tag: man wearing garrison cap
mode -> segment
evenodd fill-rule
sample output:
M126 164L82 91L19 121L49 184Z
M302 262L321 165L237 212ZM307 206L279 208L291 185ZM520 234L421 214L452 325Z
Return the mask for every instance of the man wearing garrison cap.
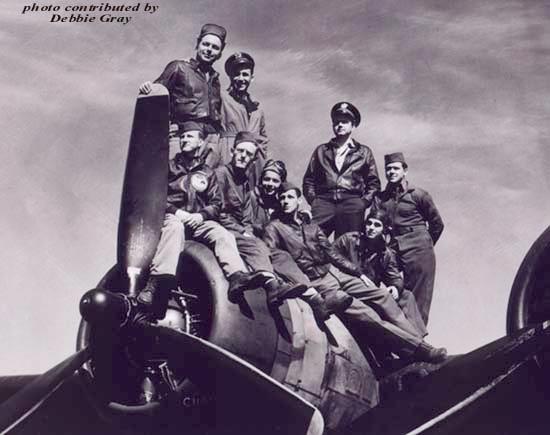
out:
M185 240L189 238L205 244L212 249L228 279L230 291L238 291L248 288L251 278L238 252L235 238L218 222L222 201L216 177L213 170L204 163L199 153L204 140L203 125L194 121L188 121L181 124L179 129L180 135L176 130L177 124L172 124L171 134L179 139L180 152L169 162L168 191L166 211L159 243L151 267L150 277L147 284L138 296L138 301L143 305L156 317L163 318L170 291L177 288L175 276L180 255L184 247Z
M335 237L350 231L361 231L365 210L370 206L375 193L380 190L380 182L373 154L370 148L354 140L352 134L355 128L360 124L361 118L359 110L352 104L348 102L341 102L333 106L331 114L334 136L330 141L317 147L313 153L303 179L304 196L311 205L314 222L319 224L328 237L335 230Z
M286 298L298 297L306 291L308 287L300 283L290 285L282 281L275 275L269 249L262 240L256 237L253 230L253 214L251 198L252 193L249 183L249 170L258 152L258 144L254 132L242 131L236 134L230 163L216 168L216 174L222 196L223 205L220 217L220 223L234 235L240 254L254 273L255 282L266 290L268 305L277 306ZM242 300L244 287L228 292L229 300L236 303Z
M180 123L187 121L195 121L201 123L207 136L204 147L212 150L207 162L211 165L219 162L219 153L216 149L221 129L221 92L218 74L213 68L213 64L221 57L226 41L226 29L216 24L204 24L196 40L195 57L188 60L174 60L167 65L162 73L154 82L164 85L168 89L170 96L170 112L171 122ZM143 94L151 93L151 82L147 81L139 87L139 92Z
M403 153L397 152L385 156L385 172L388 183L385 190L377 195L372 208L384 210L390 218L392 235L399 262L404 274L404 286L413 292L425 324L427 325L432 298L435 275L435 261L434 246L443 231L444 225L440 215L429 193L409 183L406 178L408 169Z
M230 85L227 91L222 91L222 101L221 112L223 129L220 141L220 151L222 164L228 163L232 156L231 150L235 136L239 131L248 131L254 133L259 146L260 151L249 172L251 177L251 185L255 186L259 180L261 171L267 154L267 138L264 113L259 102L252 99L249 93L249 87L254 80L255 61L250 54L243 52L236 52L225 61L225 71L230 80Z

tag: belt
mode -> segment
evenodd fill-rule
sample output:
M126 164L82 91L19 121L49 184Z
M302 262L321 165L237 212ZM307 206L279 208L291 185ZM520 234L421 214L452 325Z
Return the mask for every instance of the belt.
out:
M392 229L392 233L394 236L398 236L406 234L411 232L425 230L427 231L427 228L425 224L418 224L420 225L409 226L405 226L395 227Z

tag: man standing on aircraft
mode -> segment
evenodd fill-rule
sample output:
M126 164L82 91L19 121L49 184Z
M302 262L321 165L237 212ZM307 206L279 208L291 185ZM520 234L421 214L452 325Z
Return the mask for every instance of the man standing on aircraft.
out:
M222 164L228 164L232 157L232 148L235 136L240 131L248 131L254 133L259 146L258 155L249 171L251 179L251 187L255 186L260 177L260 173L267 155L267 144L268 140L265 128L265 117L259 102L253 100L248 91L250 85L254 80L255 61L247 52L236 52L229 57L225 63L225 70L230 80L230 86L228 91L222 91L222 101L221 112L223 129L220 141L220 149Z
M150 277L145 287L138 295L137 300L142 304L149 307L157 318L163 318L170 291L177 288L176 272L180 254L183 250L186 237L203 243L211 247L225 274L228 278L230 291L240 291L249 285L251 278L239 254L234 236L217 222L222 204L222 200L214 171L204 163L199 153L204 141L203 125L189 120L181 124L180 152L169 162L168 197L166 212L160 239L150 270Z
M356 127L360 124L361 118L359 110L349 102L341 102L333 106L331 113L334 136L329 142L318 146L312 155L303 180L304 195L312 208L313 221L321 227L328 237L335 230L335 238L348 231L360 231L362 227L365 211L371 204L374 194L380 190L380 182L373 154L370 148L354 140L352 134Z
M308 224L301 219L297 209L301 192L297 187L289 183L284 183L279 197L282 211L281 217L272 221L266 226L264 240L269 247L283 249L289 252L303 272L309 277L313 285L321 294L341 289L354 297L352 304L341 316L346 322L365 328L365 335L369 337L370 345L378 346L389 346L394 353L420 361L439 362L445 359L447 351L443 348L434 348L422 340L415 328L406 318L388 291L374 286L364 275L353 276L342 271L343 269L358 270L335 251L318 225L314 223Z
M413 294L404 288L402 275L398 267L395 252L387 244L386 239L389 234L389 218L383 210L371 210L366 218L364 232L348 232L341 236L334 242L334 246L340 254L353 262L357 269L353 274L363 273L378 287L383 286L397 302L407 318L416 328L419 334L423 337L427 335L426 327L423 321Z
M432 298L435 275L435 259L434 246L443 231L444 225L440 215L429 193L409 183L406 178L408 170L408 166L401 152L385 155L385 172L388 183L385 190L377 195L374 204L374 209L382 209L388 214L391 224L391 232L394 240L399 263L404 274L404 286L413 292L425 324L427 325Z
M219 134L221 130L221 95L219 75L213 68L213 64L221 57L226 41L226 30L221 26L214 24L204 24L197 39L195 50L195 57L188 60L175 60L169 63L161 75L154 81L163 85L168 89L170 96L170 118L173 123L182 123L186 121L194 121L202 124L206 137L203 151L207 158L207 162L212 168L218 164L220 157L218 149ZM139 93L146 94L151 93L152 85L149 81L142 84L139 88Z

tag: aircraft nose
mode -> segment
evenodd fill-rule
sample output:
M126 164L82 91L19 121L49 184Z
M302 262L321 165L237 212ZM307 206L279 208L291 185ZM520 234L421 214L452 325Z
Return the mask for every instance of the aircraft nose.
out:
M97 289L92 289L84 294L80 301L79 307L82 317L88 322L94 324L100 324L105 326L110 325L121 325L126 321L129 311L130 305L129 301L123 295L115 294L105 290Z

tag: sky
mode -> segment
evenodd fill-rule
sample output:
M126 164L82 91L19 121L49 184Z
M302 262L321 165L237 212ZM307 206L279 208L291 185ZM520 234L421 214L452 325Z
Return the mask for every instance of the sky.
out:
M159 0L155 14L135 13L129 23L49 23L51 12L21 13L26 1L4 0L0 4L0 129L2 133L0 169L0 261L1 375L42 372L74 351L79 320L78 301L85 291L94 287L116 259L116 236L122 180L136 93L140 82L156 78L170 60L193 57L194 40L204 22L220 23L228 29L228 45L216 66L227 86L222 63L234 51L246 51L255 58L257 66L251 92L265 110L272 157L286 160L291 179L299 184L313 148L331 138L330 109L336 101L350 101L360 109L363 120L353 136L372 148L382 175L383 155L402 150L409 163L409 181L431 192L447 227L436 247L437 276L427 340L454 353L466 352L503 335L508 296L517 268L532 243L549 224L550 100L550 2L498 0L426 1L201 0L197 1ZM93 4L61 1L52 5Z

